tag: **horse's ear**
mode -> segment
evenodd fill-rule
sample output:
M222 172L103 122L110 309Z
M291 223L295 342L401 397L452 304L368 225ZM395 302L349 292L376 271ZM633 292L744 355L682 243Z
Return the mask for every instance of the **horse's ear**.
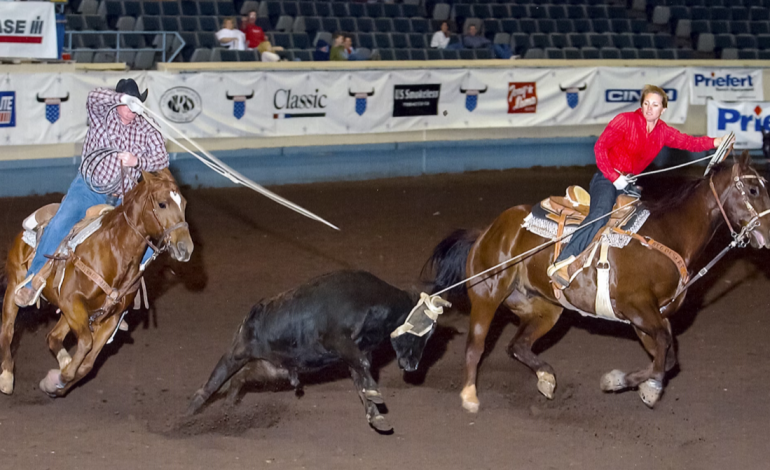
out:
M748 168L752 162L751 157L748 150L744 150L740 155L734 154L735 163L739 164L741 168Z
M155 178L155 177L151 172L143 171L141 172L142 176L142 179L147 182L149 183L151 180Z
M175 181L168 167L165 168L154 173L154 177L155 176L162 180L166 181L175 182Z

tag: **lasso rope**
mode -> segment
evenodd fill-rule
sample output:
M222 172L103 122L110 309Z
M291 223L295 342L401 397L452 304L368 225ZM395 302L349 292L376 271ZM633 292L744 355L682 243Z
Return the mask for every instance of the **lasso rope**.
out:
M158 131L172 142L195 157L211 169L233 182L247 187L267 197L276 202L309 218L322 223L336 230L341 229L322 218L294 203L268 190L262 186L250 180L238 172L204 149L194 141L188 137L181 131L164 119L158 114L148 108L143 106L144 110L149 113L156 119L169 128L177 133L205 156L205 158L189 148L170 135L164 133L158 125L150 119L145 119L149 123Z

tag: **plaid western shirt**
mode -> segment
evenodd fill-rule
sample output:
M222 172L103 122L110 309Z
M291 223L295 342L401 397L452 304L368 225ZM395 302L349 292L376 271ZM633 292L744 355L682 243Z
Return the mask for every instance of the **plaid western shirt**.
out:
M82 154L84 158L93 151L102 148L113 148L120 152L130 152L138 158L137 167L125 167L124 187L126 191L133 187L143 171L157 171L168 167L168 155L162 135L146 120L151 118L138 116L128 125L123 124L114 108L119 105L122 94L110 89L96 88L89 93L86 105L90 124L85 140ZM121 162L116 153L103 160L93 173L93 180L96 185L107 185L119 178L121 167Z
M651 133L646 130L647 122L640 108L633 112L621 113L610 122L595 144L595 154L598 168L606 178L613 182L619 177L618 170L624 174L639 174L652 162L664 146L698 152L714 148L713 138L707 136L699 137L693 137L683 133L669 126L659 119Z

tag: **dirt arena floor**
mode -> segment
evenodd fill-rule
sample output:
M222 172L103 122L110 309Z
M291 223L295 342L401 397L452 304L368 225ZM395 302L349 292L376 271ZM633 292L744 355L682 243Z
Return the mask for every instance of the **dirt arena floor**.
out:
M443 316L418 373L402 374L387 347L377 356L380 383L395 434L383 437L370 429L351 380L341 370L313 376L301 399L285 387L250 391L236 408L228 408L218 399L191 420L181 417L193 392L205 381L252 304L322 273L343 268L366 269L402 288L418 287L418 273L433 247L454 228L484 227L505 208L562 192L567 183L589 183L590 168L524 170L281 187L275 191L343 227L338 233L293 213L245 189L184 190L196 250L189 264L160 259L151 269L149 280L151 310L129 315L131 330L106 347L94 372L65 398L51 399L38 390L38 382L56 363L45 344L45 335L55 324L52 310L26 310L17 331L16 389L12 396L0 396L0 469L407 469L767 469L770 414L770 253L745 249L731 254L694 288L674 321L681 364L654 410L647 409L635 391L612 395L599 391L599 376L612 369L634 370L647 365L648 358L628 326L567 314L536 347L557 372L558 388L552 402L537 393L535 374L506 354L505 347L515 333L515 319L499 313L479 375L480 414L473 416L459 406L468 315L453 311ZM26 214L62 195L0 199L0 253L8 246ZM649 196L676 190L682 175L645 182ZM713 255L728 241L724 227L710 247Z

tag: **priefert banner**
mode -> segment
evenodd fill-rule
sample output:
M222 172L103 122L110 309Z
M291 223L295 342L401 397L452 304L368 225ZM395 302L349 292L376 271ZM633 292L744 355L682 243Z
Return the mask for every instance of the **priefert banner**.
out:
M54 5L48 2L16 2L0 1L0 57L51 59L56 59L58 55Z
M770 102L752 102L728 103L709 100L707 108L708 136L721 136L731 131L736 133L735 149L757 149L762 148L763 138L763 130L770 133Z
M764 101L762 69L708 68L694 68L689 71L690 76L691 104L698 105L705 105L708 99L719 101Z

